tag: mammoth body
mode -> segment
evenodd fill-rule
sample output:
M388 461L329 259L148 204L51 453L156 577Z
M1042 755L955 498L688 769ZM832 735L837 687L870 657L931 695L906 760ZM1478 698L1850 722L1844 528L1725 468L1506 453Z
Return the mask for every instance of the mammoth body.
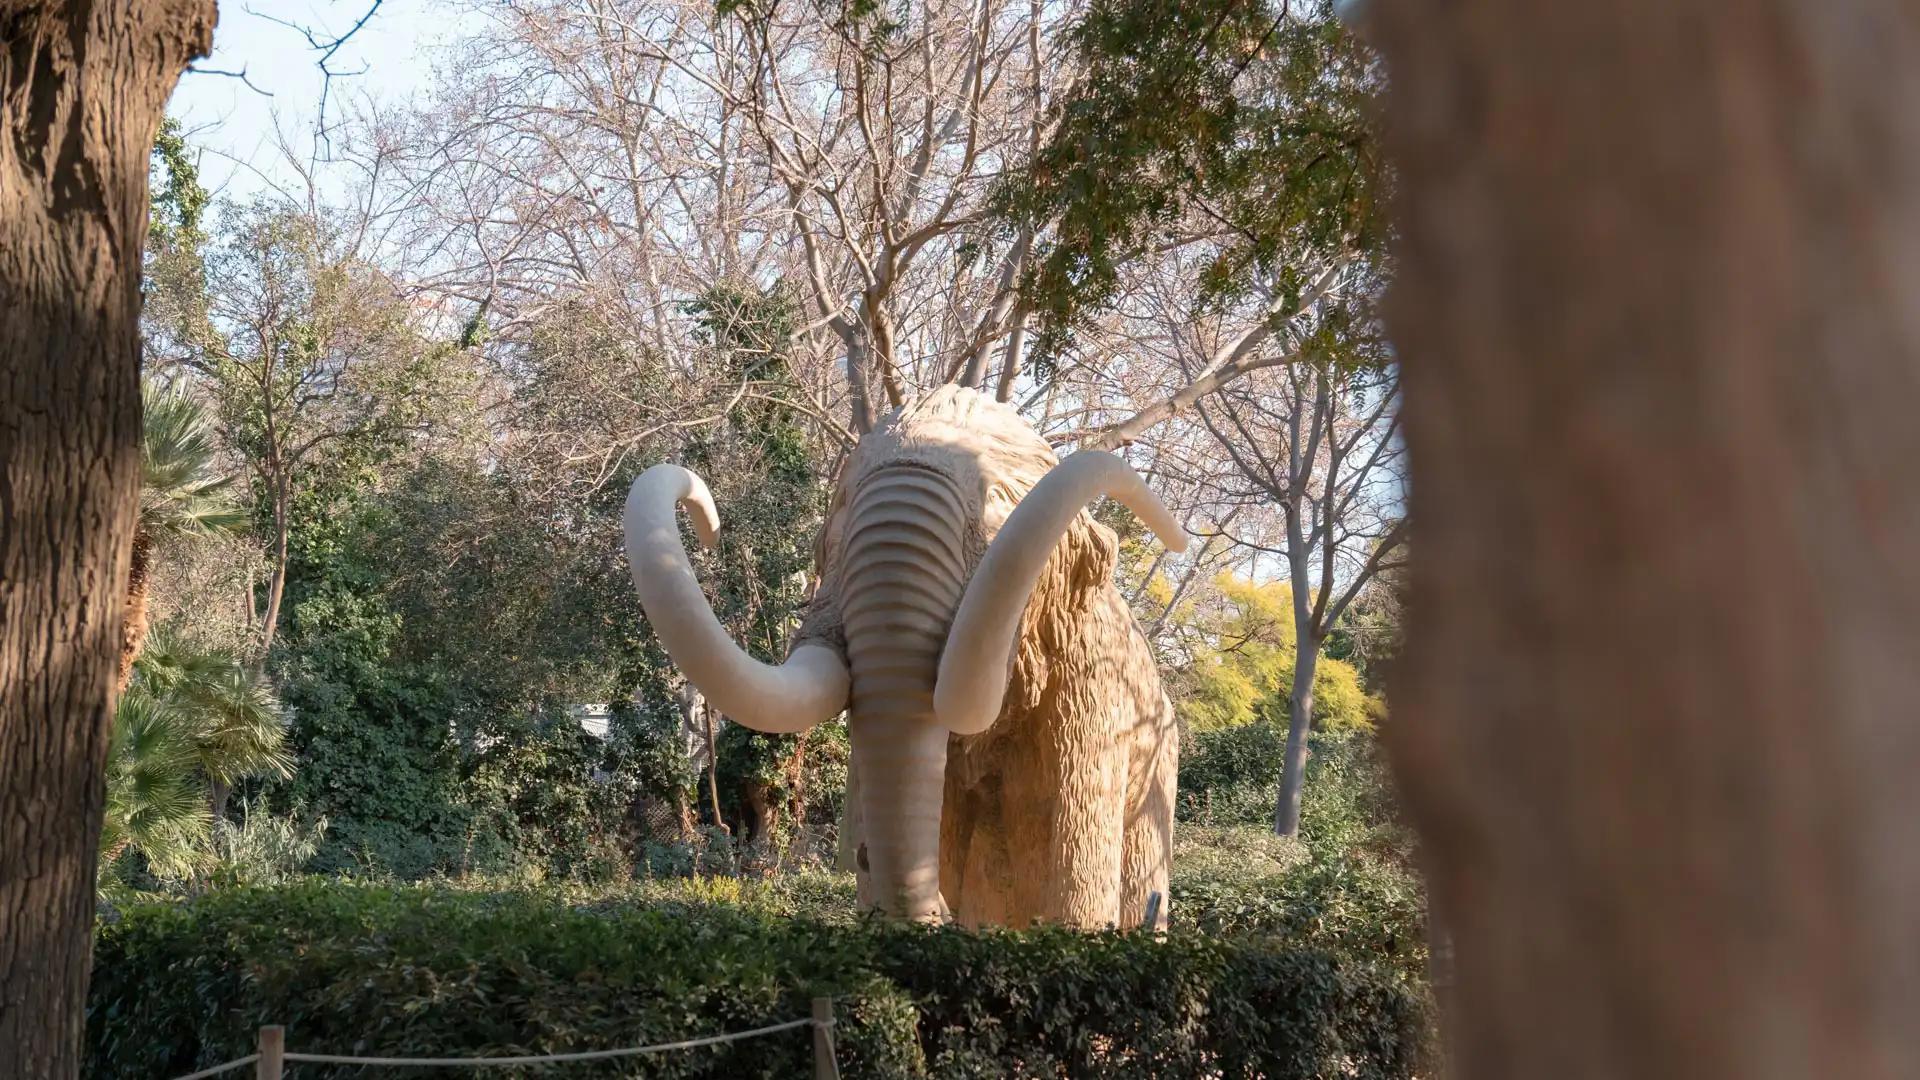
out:
M670 655L688 678L737 721L762 730L798 731L847 710L852 751L847 839L857 854L863 904L906 919L952 917L967 925L1024 925L1035 920L1087 927L1141 924L1152 892L1167 893L1178 734L1148 646L1112 579L1117 539L1083 510L1103 493L1131 507L1176 551L1185 537L1136 475L1111 455L1081 452L1061 462L1016 412L969 389L949 387L893 413L862 439L849 459L818 545L821 582L786 663L774 668L751 660L725 639L692 578L672 515L674 503L686 504L704 543L718 526L703 484L676 466L657 466L636 481L627 512L628 548L641 601Z

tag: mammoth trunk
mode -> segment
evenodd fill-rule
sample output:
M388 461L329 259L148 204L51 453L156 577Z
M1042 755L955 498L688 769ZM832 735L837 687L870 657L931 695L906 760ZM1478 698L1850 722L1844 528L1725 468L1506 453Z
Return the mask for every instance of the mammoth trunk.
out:
M964 503L951 481L929 470L900 465L869 476L852 508L845 551L842 611L852 683L850 731L860 783L864 860L873 902L885 913L926 920L946 913L939 882L939 839L948 732L934 720L933 693L940 655L966 582L963 540Z

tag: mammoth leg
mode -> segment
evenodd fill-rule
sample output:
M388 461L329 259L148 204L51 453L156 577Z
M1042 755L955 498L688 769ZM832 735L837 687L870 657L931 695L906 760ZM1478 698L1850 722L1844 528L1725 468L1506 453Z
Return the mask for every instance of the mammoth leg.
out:
M949 766L944 786L940 835L940 879L942 895L949 905L956 920L968 926L969 898L966 889L965 869L976 832L977 802L956 777L955 762L950 750Z
M955 913L962 925L975 928L984 926L1015 925L1011 918L1007 885L1014 871L1008 858L1005 838L996 817L976 822L967 850L965 862L958 872L964 883L965 905Z
M1008 889L1014 873L1008 855L997 782L989 779L978 789L972 788L950 768L947 784L942 827L942 886L957 922L970 928L1008 924Z
M1037 713L1032 742L1008 756L1001 805L1013 873L1007 887L1009 925L1023 926L1035 920L1091 929L1119 924L1128 748L1086 703L1063 714L1055 702L1045 702Z
M1178 732L1171 706L1164 697L1135 729L1128 787L1122 877L1121 928L1142 927L1151 894L1159 893L1160 901L1153 929L1166 929L1170 915L1169 872L1171 863L1178 760Z

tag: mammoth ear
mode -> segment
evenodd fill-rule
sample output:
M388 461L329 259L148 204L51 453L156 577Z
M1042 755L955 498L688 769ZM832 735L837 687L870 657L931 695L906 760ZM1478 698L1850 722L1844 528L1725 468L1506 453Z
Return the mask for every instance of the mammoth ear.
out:
M1039 481L1007 518L972 575L952 623L941 659L934 695L935 714L941 724L957 734L975 734L988 728L1000 712L1009 675L1009 662L1022 615L1049 556L1085 506L1100 495L1112 497L1135 512L1173 552L1185 551L1187 536L1138 475L1120 459L1104 452L1082 451L1060 462Z
M1119 540L1115 531L1095 520L1082 527L1069 525L1064 541L1071 546L1071 579L1073 588L1080 589L1095 587L1111 581L1118 563Z

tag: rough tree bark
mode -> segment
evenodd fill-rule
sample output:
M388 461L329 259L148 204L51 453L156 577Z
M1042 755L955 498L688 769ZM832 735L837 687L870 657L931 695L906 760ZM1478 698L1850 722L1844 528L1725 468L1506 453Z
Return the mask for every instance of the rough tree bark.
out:
M1920 18L1906 0L1726 5L1716 0L1543 4L1530 0L1407 0L1374 6L1392 77L1392 145L1402 180L1399 269L1388 318L1403 361L1416 547L1404 680L1390 734L1454 946L1453 1052L1461 1077L1883 1078L1920 1076L1920 782L1920 561L1920 91Z
M166 100L185 63L208 49L215 15L212 0L151 0L141 4L0 0L0 1077L74 1077L79 1068L94 902L95 859L104 801L103 773L120 652L139 470L138 319L141 261L148 211L148 158Z

